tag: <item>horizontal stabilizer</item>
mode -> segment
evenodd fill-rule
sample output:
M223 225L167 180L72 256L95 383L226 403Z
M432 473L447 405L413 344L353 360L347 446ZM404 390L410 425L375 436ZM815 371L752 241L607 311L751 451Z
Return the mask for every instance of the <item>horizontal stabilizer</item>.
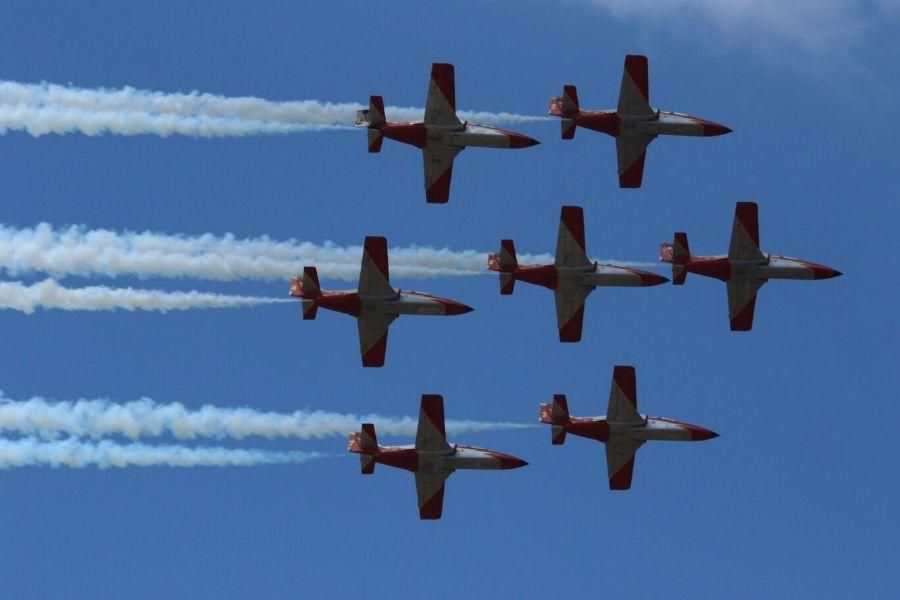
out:
M376 464L374 459L371 455L367 454L361 454L360 457L361 470L361 474L369 475L374 473L375 465Z
M551 427L552 441L552 445L563 445L565 441L566 437L566 431L564 427L560 425L555 425Z

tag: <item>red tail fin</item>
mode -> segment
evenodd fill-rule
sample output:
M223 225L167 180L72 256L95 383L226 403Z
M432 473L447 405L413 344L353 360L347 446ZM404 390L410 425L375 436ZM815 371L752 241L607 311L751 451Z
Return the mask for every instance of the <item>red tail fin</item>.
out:
M508 295L514 292L515 278L514 273L518 267L514 241L506 239L501 241L500 253L491 253L488 258L488 267L489 269L500 273L500 285L501 295Z

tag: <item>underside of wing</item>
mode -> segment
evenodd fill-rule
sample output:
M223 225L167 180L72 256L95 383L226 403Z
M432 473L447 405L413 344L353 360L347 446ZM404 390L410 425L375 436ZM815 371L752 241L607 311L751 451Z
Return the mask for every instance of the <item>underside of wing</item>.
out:
M455 97L455 76L453 64L435 63L432 67L425 107L424 124L429 125L452 126L462 125L456 114Z
M583 209L578 206L562 206L555 257L555 265L565 267L579 267L591 265L591 261L587 258L584 225Z
M646 56L636 55L627 55L625 60L617 110L619 114L636 115L649 115L654 113L649 103L649 85L648 62Z
M760 279L748 279L744 280L732 280L727 282L727 291L729 308L730 330L735 331L749 331L752 327L757 291L767 281Z
M424 179L427 203L445 203L449 201L450 187L452 175L453 161L462 148L446 146L436 146L423 148L424 172Z
M618 423L632 423L641 422L643 418L638 411L636 388L636 373L633 366L615 366L613 373L606 417L609 422Z
M637 451L644 442L637 440L622 440L624 441L610 442L606 443L606 454L608 471L609 489L614 490L628 490L631 486L635 457Z
M621 188L640 188L642 180L647 146L656 136L632 134L633 135L622 135L616 138L616 143L619 183Z
M362 362L364 367L380 367L384 365L389 326L397 316L394 315L364 314L357 318Z
M362 296L388 296L395 293L389 282L389 273L387 243L387 238L370 236L365 238L358 288L358 293Z
M554 291L560 342L577 342L581 340L585 300L593 290L593 288L577 286L565 286L561 285Z
M415 479L420 519L431 520L440 519L442 514L445 481L453 472L448 470L420 470L415 472Z
M443 399L441 395L426 394L422 396L415 445L417 451L446 452L451 450L446 438Z
M736 206L733 227L728 256L729 260L744 261L765 261L765 256L760 249L759 244L758 209L756 204L751 202L738 202Z

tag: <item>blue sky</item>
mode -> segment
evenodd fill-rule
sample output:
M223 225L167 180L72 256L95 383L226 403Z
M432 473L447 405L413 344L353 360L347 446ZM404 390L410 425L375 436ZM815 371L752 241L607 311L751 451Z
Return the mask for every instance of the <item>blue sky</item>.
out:
M713 3L666 3L665 19L608 8L606 1L555 3L309 3L50 3L9 5L0 24L0 79L255 96L275 100L363 101L375 92L391 105L422 106L431 61L455 62L459 108L541 115L564 83L576 83L583 107L614 107L625 53L648 54L652 104L727 124L735 133L715 139L659 139L649 149L642 190L617 188L612 139L581 130L573 142L561 142L557 122L510 126L543 141L535 148L511 152L471 149L457 159L450 205L429 207L423 200L419 152L387 141L380 155L367 155L360 131L218 139L9 134L3 135L4 225L29 228L40 222L188 234L216 233L357 245L364 235L387 235L393 247L420 244L493 252L501 237L513 237L520 251L552 253L561 203L585 207L588 250L597 257L650 262L675 229L687 231L695 254L725 253L736 200L758 201L763 249L834 266L845 276L820 282L772 282L761 291L751 334L729 333L724 285L692 276L685 287L598 290L587 302L584 340L575 346L557 343L552 293L521 284L513 297L500 297L493 275L394 283L457 299L477 309L453 320L401 318L392 328L386 368L361 369L353 320L327 312L306 323L293 303L246 309L168 313L1 312L0 387L8 397L137 399L287 411L303 408L414 416L421 392L443 393L448 418L532 422L554 392L567 393L573 414L604 413L613 364L635 364L641 410L707 426L722 436L704 444L647 444L639 453L631 492L608 492L602 446L577 438L554 448L545 429L469 434L456 440L523 456L531 466L504 473L457 472L448 482L442 521L418 522L412 476L386 467L363 479L340 437L311 442L250 439L234 446L323 451L337 457L301 465L245 468L13 469L0 473L0 581L7 597L331 597L365 593L378 597L530 597L582 593L719 597L884 597L891 592L898 523L897 227L898 9L890 2L838 3L730 12ZM288 282L216 282L97 277L64 282L283 296Z

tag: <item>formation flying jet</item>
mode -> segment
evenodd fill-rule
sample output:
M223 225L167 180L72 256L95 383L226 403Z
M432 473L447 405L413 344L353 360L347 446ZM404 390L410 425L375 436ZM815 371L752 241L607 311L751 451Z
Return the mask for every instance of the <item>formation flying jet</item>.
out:
M636 451L647 441L700 441L718 437L717 433L702 427L664 418L643 415L638 412L635 369L631 366L615 366L606 416L594 417L573 417L569 415L566 395L555 394L553 404L540 404L540 423L551 424L552 444L563 445L567 433L605 443L609 484L611 490L630 490Z
M315 319L318 307L347 314L357 318L363 367L381 367L384 363L389 325L400 315L452 316L469 312L473 309L458 302L418 292L395 290L389 283L387 244L385 237L366 237L357 291L328 292L320 289L316 267L304 267L303 279L295 278L291 281L291 296L301 298L303 320Z
M454 157L467 146L498 148L522 148L535 145L540 142L525 135L497 128L460 121L456 113L454 68L452 64L434 63L432 67L426 102L424 122L387 122L382 96L371 96L369 109L357 112L356 124L368 127L368 150L372 153L379 152L384 137L415 146L423 151L426 199L430 203L448 203Z
M649 100L648 62L646 56L628 55L625 59L624 71L617 108L612 110L582 110L579 105L576 86L565 84L563 96L551 98L549 114L561 117L562 139L573 139L577 126L608 134L616 138L619 184L623 188L639 188L641 184L647 146L659 135L704 136L714 136L728 133L732 130L719 124L688 115L651 108Z
M581 340L585 300L596 287L605 286L635 287L658 285L669 280L656 274L622 266L592 262L586 254L583 212L580 206L563 206L561 212L554 265L518 265L513 240L502 240L500 253L489 254L487 268L500 273L500 291L502 295L512 294L516 280L542 286L554 290L560 342L577 342Z
M673 284L683 285L689 272L726 281L729 309L730 327L732 331L749 331L752 327L757 290L770 279L827 279L842 275L839 271L829 267L797 259L761 252L759 245L758 208L755 202L738 202L736 207L728 256L691 256L686 233L678 232L674 234L674 243L665 243L660 245L660 260L672 264Z
M360 433L349 433L348 451L360 454L361 474L372 474L377 463L414 472L420 519L440 519L442 512L445 480L457 469L495 470L513 469L527 465L525 461L516 457L486 449L447 443L445 429L443 398L438 395L422 395L415 445L409 446L378 446L374 425L370 423L362 424Z

